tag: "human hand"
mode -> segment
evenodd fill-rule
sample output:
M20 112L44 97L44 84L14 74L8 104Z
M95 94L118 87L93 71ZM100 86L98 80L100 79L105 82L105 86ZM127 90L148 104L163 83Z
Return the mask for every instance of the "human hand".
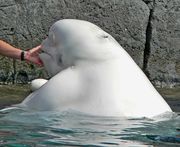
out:
M25 52L25 56L24 57L26 61L29 61L38 65L41 66L43 65L43 63L39 57L39 53L41 49L41 45L38 46L33 48Z

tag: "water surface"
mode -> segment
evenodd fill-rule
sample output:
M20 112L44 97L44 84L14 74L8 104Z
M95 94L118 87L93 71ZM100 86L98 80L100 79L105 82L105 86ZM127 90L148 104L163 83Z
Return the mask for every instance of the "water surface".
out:
M154 119L140 118L142 119L132 119L113 117L102 117L92 116L71 111L67 112L40 112L26 111L15 109L11 109L13 110L0 111L0 146L7 147L42 147L71 146L96 147L131 146L131 147L158 146L166 147L173 146L180 146L180 116L176 113L165 114Z

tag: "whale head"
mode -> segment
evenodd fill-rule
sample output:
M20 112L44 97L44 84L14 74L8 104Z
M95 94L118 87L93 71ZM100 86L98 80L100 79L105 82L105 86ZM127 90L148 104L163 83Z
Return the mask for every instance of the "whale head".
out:
M69 19L64 19L58 21L51 26L48 37L42 42L42 49L43 53L40 54L40 58L41 58L44 64L45 68L50 76L53 76L59 72L64 69L72 66L76 66L77 63L82 62L88 61L89 62L93 61L93 62L105 60L118 57L119 53L119 46L120 46L112 36L107 33L97 26L89 22L81 20Z

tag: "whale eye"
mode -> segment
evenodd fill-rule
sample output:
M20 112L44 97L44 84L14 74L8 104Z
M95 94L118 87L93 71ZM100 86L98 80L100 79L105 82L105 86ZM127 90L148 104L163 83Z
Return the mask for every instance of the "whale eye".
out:
M61 64L62 62L62 58L60 56L59 61Z
M58 55L57 60L58 58L58 65L62 64L62 55Z

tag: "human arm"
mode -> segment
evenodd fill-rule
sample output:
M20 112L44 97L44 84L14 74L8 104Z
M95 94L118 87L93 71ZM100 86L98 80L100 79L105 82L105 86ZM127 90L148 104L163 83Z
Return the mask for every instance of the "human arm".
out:
M41 46L38 46L27 51L23 51L20 49L16 48L5 42L1 40L0 41L0 54L4 56L10 57L16 59L22 60L22 56L22 52L24 52L23 54L24 54L23 56L24 60L29 61L36 64L41 65L42 65L42 61L40 59L38 55L39 50L40 52Z

